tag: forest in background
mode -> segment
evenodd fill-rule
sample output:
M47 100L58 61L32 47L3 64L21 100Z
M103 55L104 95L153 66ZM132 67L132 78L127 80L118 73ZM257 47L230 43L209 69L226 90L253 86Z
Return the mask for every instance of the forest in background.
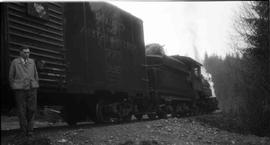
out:
M238 120L238 125L242 127L245 130L260 136L270 135L270 61L269 40L270 42L269 33L269 1L252 1L254 2L249 2L242 6L244 12L240 14L235 24L235 28L239 35L245 43L245 45L233 45L233 48L236 53L231 55L227 55L224 59L216 55L210 56L205 55L204 64L207 71L212 74L216 96L219 102L219 108L224 112L233 115Z

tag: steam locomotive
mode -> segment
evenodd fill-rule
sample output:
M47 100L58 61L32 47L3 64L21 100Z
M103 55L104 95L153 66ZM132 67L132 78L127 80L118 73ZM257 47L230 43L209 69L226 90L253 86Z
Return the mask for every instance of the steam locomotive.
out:
M157 53L152 50L159 50L161 46L157 44L152 44L145 47L143 32L143 22L138 18L110 4L103 2L57 3L1 3L1 107L9 107L14 105L13 94L8 83L8 71L10 63L13 59L19 55L19 46L28 46L31 50L31 57L35 59L40 77L40 86L38 94L38 106L51 105L56 105L63 106L62 113L65 120L68 124L73 125L82 120L90 119L96 122L129 121L133 114L139 121L145 113L150 118L166 118L168 113L176 116L180 116L213 111L216 107L216 101L211 95L209 84L201 75L201 64L188 57L180 56L167 56L161 53Z

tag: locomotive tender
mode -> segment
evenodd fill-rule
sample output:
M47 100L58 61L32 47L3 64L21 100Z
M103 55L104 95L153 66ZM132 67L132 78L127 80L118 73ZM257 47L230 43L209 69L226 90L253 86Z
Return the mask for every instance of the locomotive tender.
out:
M130 120L133 114L138 120L146 113L150 118L165 117L169 113L178 116L185 114L190 114L205 108L204 102L211 96L211 91L209 92L209 87L200 74L200 64L189 57L146 54L145 49L143 31L143 22L134 16L110 4L103 2L87 2L82 3L1 3L1 98L2 106L10 106L14 104L12 99L13 95L8 83L8 71L11 60L19 55L19 47L23 45L29 47L32 52L30 57L35 58L38 69L40 80L40 87L38 95L38 103L40 106L45 105L58 105L63 106L64 119L71 125L75 124L79 121L90 118L96 122L110 122L115 120L120 121Z

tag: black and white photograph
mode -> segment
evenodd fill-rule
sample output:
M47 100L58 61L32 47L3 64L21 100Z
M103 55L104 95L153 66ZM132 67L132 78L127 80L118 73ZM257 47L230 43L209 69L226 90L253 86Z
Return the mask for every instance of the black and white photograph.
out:
M1 122L1 145L270 145L270 22L269 1L256 1L174 0L102 0L77 1L73 0L59 1L20 1L0 1L1 19Z

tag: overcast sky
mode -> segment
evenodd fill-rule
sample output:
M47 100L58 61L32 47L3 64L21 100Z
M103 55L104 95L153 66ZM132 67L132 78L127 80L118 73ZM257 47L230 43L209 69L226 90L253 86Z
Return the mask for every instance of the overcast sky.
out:
M232 39L230 37L233 32L233 28L232 24L234 20L234 15L238 12L241 2L195 2L129 2L112 2L111 3L122 9L123 9L143 20L144 26L144 30L145 44L154 43L165 45L165 50L168 55L172 55L176 54L188 56L198 60L198 59L202 60L206 51L209 55L214 54L222 56L231 52L230 44ZM196 59L196 52L198 54Z

